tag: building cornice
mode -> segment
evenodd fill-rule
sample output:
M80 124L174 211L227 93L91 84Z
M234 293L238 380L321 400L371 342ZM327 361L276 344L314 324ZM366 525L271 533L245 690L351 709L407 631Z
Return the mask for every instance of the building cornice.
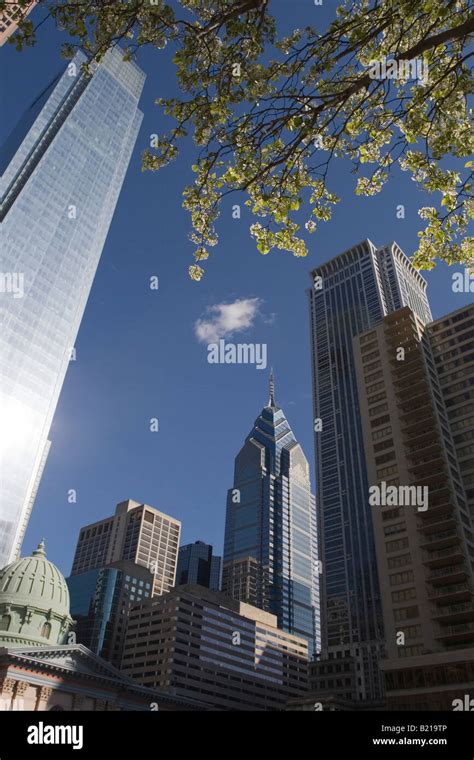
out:
M115 694L117 699L127 700L127 694L135 694L139 697L145 697L151 702L161 702L171 704L181 704L188 709L206 709L204 705L169 693L158 691L141 685L120 671L99 658L81 644L75 645L61 645L50 647L0 647L0 672L4 669L11 678L14 672L22 673L22 679L28 673L32 680L36 680L38 685L43 685L46 677L48 687L74 691L72 681L79 685L85 681L99 683L108 688ZM87 673L78 671L54 660L54 655L63 656L69 654L76 655L95 664L100 671ZM69 676L69 689L67 683L60 676ZM40 653L46 657L36 656ZM107 671L110 675L101 671ZM17 664L18 670L14 669ZM40 676L36 675L39 671Z

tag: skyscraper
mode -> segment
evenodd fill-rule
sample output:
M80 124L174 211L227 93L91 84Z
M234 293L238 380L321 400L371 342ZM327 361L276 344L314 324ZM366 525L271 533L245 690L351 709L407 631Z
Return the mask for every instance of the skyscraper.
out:
M233 488L228 491L224 551L223 591L239 600L261 608L276 615L279 628L307 639L311 655L320 648L319 610L319 588L316 527L314 501L311 491L308 462L288 423L282 410L275 402L273 374L271 374L269 400L256 421L235 461Z
M152 595L158 595L168 592L175 584L177 560L181 526L180 521L161 512L153 507L129 499L117 505L115 515L81 528L71 571L71 576L82 574L94 569L103 568L121 561L129 561L147 568L154 574Z
M366 240L313 270L312 274L313 286L309 292L312 339L312 358L315 434L318 530L323 573L322 580L323 653L331 657L342 652L358 659L360 670L359 699L379 699L383 688L378 662L383 644L383 623L372 519L368 499L368 483L353 351L353 337L381 321L389 313L408 304L424 324L432 319L426 295L426 283L395 242L378 250L371 241ZM368 379L375 385L381 378L378 360L374 356Z
M467 499L470 506L471 516L474 522L474 349L473 345L474 325L474 304L469 304L431 323L428 327L427 334L430 341L451 430Z
M474 666L474 540L472 520L454 445L440 383L427 333L431 332L408 306L387 315L382 322L353 339L366 458L371 492L371 501L384 621L387 658L380 663L386 674L388 703L398 709L451 709L453 698L462 698L466 692L467 668ZM382 377L375 385L367 376L375 359ZM459 401L459 390L453 376L448 399ZM461 384L472 373L464 361L459 366ZM415 679L409 675L414 666L418 672ZM442 375L446 380L445 367L440 365ZM440 677L433 678L433 670L439 671Z
M48 449L48 434L95 273L142 119L137 106L144 82L144 73L132 63L124 62L119 48L107 51L100 65L91 65L91 75L84 70L85 56L80 52L34 102L6 143L1 155L0 212L2 243L0 298L0 567L18 555L35 492Z
M213 547L201 541L197 541L193 543L181 546L179 550L176 577L176 585L189 584L203 586L219 592L221 585L222 558L213 554Z

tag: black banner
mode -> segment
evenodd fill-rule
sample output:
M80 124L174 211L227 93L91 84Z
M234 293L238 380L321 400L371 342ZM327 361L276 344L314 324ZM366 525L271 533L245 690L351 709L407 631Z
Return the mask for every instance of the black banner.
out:
M204 742L213 753L228 752L228 737L235 736L234 750L254 755L256 744L266 751L290 752L294 759L296 753L307 752L314 758L320 753L326 756L329 748L336 758L345 753L384 758L402 756L406 758L449 758L453 760L474 760L474 715L470 712L435 713L353 712L289 712L279 713L235 712L81 712L13 712L0 712L0 760L16 760L25 756L94 757L100 752L113 753L121 759L130 751L143 754L163 752L168 746L179 756L186 749L196 749L196 743ZM227 729L235 733L222 734Z

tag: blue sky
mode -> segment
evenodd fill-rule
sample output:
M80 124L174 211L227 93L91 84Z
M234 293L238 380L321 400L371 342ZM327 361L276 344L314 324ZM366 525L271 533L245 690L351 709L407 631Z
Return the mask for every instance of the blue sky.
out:
M379 196L370 199L356 198L352 191L354 179L345 163L340 162L333 174L333 188L342 198L331 222L322 225L314 236L308 236L309 256L302 260L282 251L260 256L249 233L250 215L243 205L241 220L232 219L231 207L238 199L227 198L219 224L220 242L212 251L201 283L190 282L186 271L192 260L193 245L188 241L189 218L181 206L181 190L193 177L190 167L196 154L192 142L186 145L177 161L156 174L140 172L140 157L152 134L166 127L153 100L175 94L174 71L167 52L143 51L137 60L148 76L140 104L145 117L102 256L76 344L77 360L70 365L51 432L52 446L23 548L25 555L45 536L49 558L69 574L79 527L112 514L116 503L129 497L147 503L183 521L182 542L200 539L211 542L220 553L224 531L226 491L232 484L234 458L268 397L268 371L257 370L254 365L209 365L206 346L196 338L195 324L219 315L212 307L250 299L256 308L248 327L230 340L268 344L268 364L275 368L276 396L313 468L312 414L308 307L306 295L310 269L368 236L378 246L395 239L409 256L415 249L420 222L417 212L420 205L433 205L433 197L423 195L405 173L397 174ZM19 54L7 44L0 51L0 139L4 139L33 98L64 65L58 50L66 38L49 23L42 25L38 45ZM451 286L452 269L442 265L427 275L430 304L436 318L472 300L469 294L453 293ZM336 2L319 9L309 0L274 3L282 27L317 23L332 15ZM159 433L149 432L149 418L159 419ZM406 219L396 219L397 204L406 206ZM149 280L154 275L159 277L159 290L150 291ZM68 490L76 489L77 503L68 503ZM34 11L33 20L41 18L41 11Z

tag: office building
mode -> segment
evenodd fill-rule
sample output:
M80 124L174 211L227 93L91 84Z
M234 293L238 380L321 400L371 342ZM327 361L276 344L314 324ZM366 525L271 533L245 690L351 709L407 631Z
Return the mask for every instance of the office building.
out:
M273 375L271 375L268 404L262 410L235 461L233 487L228 491L224 551L223 591L237 599L265 610L275 615L280 629L307 638L311 655L320 648L319 591L316 521L314 498L311 492L309 466L300 444L296 440L282 409L276 404Z
M357 661L357 699L362 700L379 700L383 693L383 684L378 664L384 645L383 621L372 518L367 498L368 483L352 343L354 336L381 322L386 315L406 305L410 306L424 324L432 319L426 295L426 283L395 242L379 249L368 239L312 270L312 288L309 292L312 351L318 530L322 565L321 588L323 661L348 651ZM374 366L373 383L377 382L377 371Z
M447 711L472 710L474 706L474 647L469 647L394 660L382 660L381 666L385 676L387 709L395 711Z
M212 590L219 591L221 587L221 575L222 561L220 556L213 555L213 547L201 541L197 541L193 543L181 546L179 550L178 557L176 577L176 585L199 585L204 586Z
M99 568L66 578L70 596L70 611L75 622L74 632L77 643L84 645L95 654L119 668L121 663L126 626L130 607L143 599L151 597L154 578L153 574L147 568L129 561L118 561L107 567Z
M235 599L241 600L245 600L256 605L260 597L257 591L260 586L260 564L254 557L244 557L240 559L235 559L225 565L223 569L223 580L222 584L226 594Z
M377 711L387 709L384 699L363 701L359 699L360 659L355 651L348 649L330 653L327 660L318 659L309 663L309 689L308 694L298 698L289 700L286 710L293 711Z
M48 435L91 287L142 119L138 104L145 76L133 62L124 62L121 50L114 48L107 52L99 65L91 65L92 76L83 71L85 56L79 51L64 72L44 89L7 140L2 150L0 170L1 273L0 292L0 396L1 424L0 447L0 567L18 556L32 503L49 444Z
M474 304L469 304L429 324L427 328L427 332L448 417L457 459L459 464L465 492L473 521L474 519L474 341Z
M5 44L9 37L15 32L18 27L18 25L32 10L38 0L34 0L22 6L21 7L20 3L8 2L3 10L0 10L0 47Z
M131 610L122 665L122 672L148 687L167 691L181 698L194 698L217 710L268 710L283 709L287 700L305 693L307 689L308 665L308 643L304 638L290 634L279 629L274 615L200 586L180 586L160 598L142 602Z
M167 592L175 585L176 571L181 525L179 521L148 505L131 500L127 500L117 505L115 515L81 528L71 571L71 576L82 574L91 570L103 568L120 561L128 561L149 569L154 577L152 591L152 595L159 595Z
M420 682L404 681L404 673L415 667L421 671L448 670L451 662L461 669L474 661L474 539L472 522L437 370L428 336L430 330L408 306L386 316L382 322L354 338L354 355L369 483L368 500L372 512L384 622L387 658L380 663L387 680L386 699L391 708L450 709L454 691L458 698L465 693L464 672L460 683L455 682L452 671L445 683L433 683L429 694Z

